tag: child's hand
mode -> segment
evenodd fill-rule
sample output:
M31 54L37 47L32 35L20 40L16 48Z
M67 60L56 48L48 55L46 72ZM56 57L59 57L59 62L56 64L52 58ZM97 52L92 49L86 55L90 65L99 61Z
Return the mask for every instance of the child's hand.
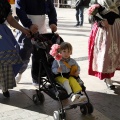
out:
M61 73L62 71L61 67L58 67L58 68L57 72Z
M78 72L75 72L75 76L78 77L80 73L81 72L76 71Z

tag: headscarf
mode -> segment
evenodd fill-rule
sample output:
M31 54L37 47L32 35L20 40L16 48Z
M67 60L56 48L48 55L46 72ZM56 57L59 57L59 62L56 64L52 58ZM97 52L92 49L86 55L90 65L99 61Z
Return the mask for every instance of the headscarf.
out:
M102 7L106 7L105 8L102 12L102 14L106 14L110 12L115 12L113 13L119 14L119 12L118 8L120 5L120 0L98 0L98 2Z

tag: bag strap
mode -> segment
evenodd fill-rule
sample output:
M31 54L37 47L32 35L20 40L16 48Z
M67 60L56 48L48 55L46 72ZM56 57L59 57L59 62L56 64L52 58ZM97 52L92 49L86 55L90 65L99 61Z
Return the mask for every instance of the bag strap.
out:
M63 61L62 61L65 66L70 69L71 67L67 62Z

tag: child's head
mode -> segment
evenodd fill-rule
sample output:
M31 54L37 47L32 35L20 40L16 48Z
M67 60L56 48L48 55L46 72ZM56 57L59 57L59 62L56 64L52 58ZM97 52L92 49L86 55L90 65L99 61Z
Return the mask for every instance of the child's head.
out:
M62 42L60 46L60 52L63 58L69 58L72 53L72 45L70 43L66 42Z

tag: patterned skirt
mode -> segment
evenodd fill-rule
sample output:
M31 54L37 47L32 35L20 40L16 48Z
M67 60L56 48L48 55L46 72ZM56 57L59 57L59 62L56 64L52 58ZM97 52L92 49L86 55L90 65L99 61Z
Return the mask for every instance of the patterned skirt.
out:
M116 19L113 25L110 25L108 29L97 27L97 24L95 23L92 29L89 39L89 65L88 74L91 75L98 77L102 80L102 79L106 78L110 78L114 76L114 72L117 70L120 70L120 34L119 30L120 26L120 19Z
M19 71L22 65L22 61L19 55L18 50L17 48L19 47L16 40L15 39L10 29L4 24L0 24L0 84L2 88L3 91L5 91L9 89L11 89L16 86L15 77L16 75Z

